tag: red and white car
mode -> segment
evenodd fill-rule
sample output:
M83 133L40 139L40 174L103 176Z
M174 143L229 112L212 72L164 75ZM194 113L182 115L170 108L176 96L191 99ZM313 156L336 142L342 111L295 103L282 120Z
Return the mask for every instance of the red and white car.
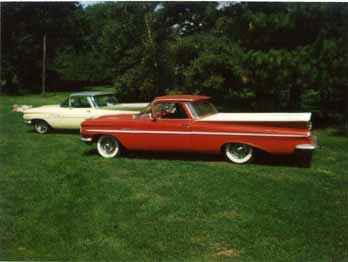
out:
M144 150L157 151L196 152L222 154L231 162L242 164L251 161L256 149L275 154L292 154L298 151L310 155L317 146L315 137L310 134L310 123L311 113L219 113L211 102L209 97L188 95L158 96L146 109L139 113L104 116L82 122L80 132L82 141L92 144L96 141L98 151L101 156L107 158L118 156L122 150Z

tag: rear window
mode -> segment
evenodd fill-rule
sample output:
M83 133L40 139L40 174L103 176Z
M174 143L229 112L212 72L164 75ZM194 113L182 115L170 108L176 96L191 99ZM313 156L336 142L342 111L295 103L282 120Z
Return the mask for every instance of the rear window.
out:
M208 100L202 100L204 101L200 101L189 103L189 106L192 113L195 117L203 117L214 114L218 113L218 112L214 105Z

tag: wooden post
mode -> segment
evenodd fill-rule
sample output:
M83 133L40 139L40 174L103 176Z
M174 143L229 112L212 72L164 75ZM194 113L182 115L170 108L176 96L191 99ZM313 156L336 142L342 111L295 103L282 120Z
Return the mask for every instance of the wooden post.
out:
M41 83L42 93L40 94L45 95L46 91L46 32L43 37L43 48L42 65L42 81Z

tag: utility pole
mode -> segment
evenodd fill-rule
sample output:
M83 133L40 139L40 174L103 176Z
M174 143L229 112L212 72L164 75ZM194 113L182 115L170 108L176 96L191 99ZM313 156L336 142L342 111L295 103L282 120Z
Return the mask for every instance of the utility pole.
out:
M42 85L41 83L42 93L40 94L45 95L46 91L46 33L44 33L43 40L43 47L42 64Z

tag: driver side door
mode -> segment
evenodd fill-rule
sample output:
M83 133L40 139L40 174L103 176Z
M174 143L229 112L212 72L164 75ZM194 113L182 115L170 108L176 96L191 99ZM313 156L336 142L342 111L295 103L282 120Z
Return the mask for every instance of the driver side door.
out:
M183 103L173 102L161 102L154 105L155 106L156 120L148 120L146 128L147 133L143 136L145 137L148 145L149 150L172 151L190 151L192 146L191 145L191 124L192 120L188 116L187 112L185 111Z
M57 124L59 125L59 128L70 129L79 129L80 127L81 122L91 117L93 108L91 103L88 97L82 96L73 96L69 98L69 107L61 107L61 108L58 114Z

